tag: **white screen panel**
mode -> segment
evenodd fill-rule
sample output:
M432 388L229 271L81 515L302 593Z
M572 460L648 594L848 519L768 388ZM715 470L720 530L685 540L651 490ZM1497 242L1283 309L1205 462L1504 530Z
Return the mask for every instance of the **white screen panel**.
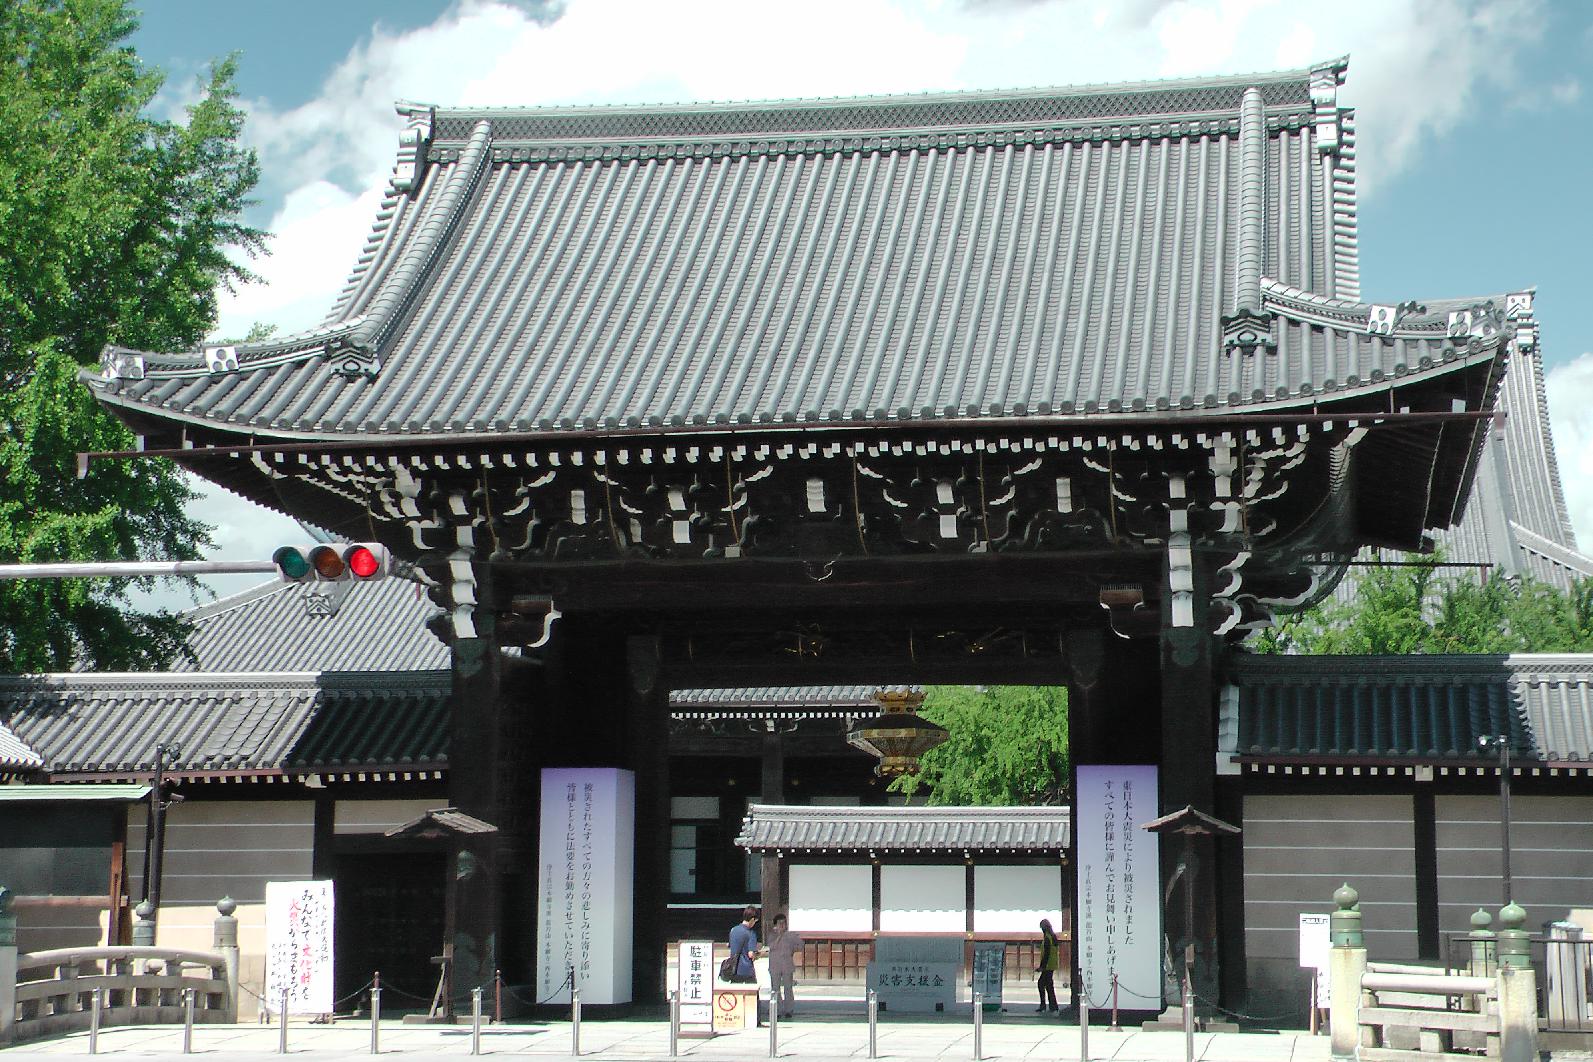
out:
M812 933L829 932L869 932L872 928L872 868L867 865L835 865L791 864L789 868L788 899L788 917L790 930Z
M882 932L945 933L962 933L966 931L966 869L962 866L909 866L882 866L880 928Z
M975 867L975 893L974 931L989 933L1038 933L1040 918L1049 919L1057 932L1064 928L1060 911L1062 882L1060 866L991 865Z

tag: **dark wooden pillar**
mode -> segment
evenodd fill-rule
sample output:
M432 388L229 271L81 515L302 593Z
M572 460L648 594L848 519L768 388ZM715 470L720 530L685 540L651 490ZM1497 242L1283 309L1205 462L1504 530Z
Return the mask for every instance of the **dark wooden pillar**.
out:
M767 804L781 804L785 802L784 785L784 735L773 722L762 736L761 749L762 754L760 800ZM761 903L765 928L770 925L777 914L785 913L785 897L781 888L780 859L775 853L761 855L760 866Z
M626 639L628 684L625 757L620 765L635 773L635 818L633 936L633 1000L640 1005L663 1001L667 942L670 840L670 798L668 685L660 669L661 650L657 637L635 636Z
M497 826L504 814L502 726L501 657L489 627L477 637L455 639L452 649L452 696L449 786L449 802L467 813ZM456 1003L474 987L491 988L498 963L498 941L502 923L502 877L496 834L478 834L462 839L449 861L447 892L452 925L445 953L452 952L452 997Z
M1207 813L1215 813L1215 639L1208 633L1209 579L1198 560L1180 574L1189 580L1186 591L1165 575L1161 642L1160 813L1164 814L1190 806ZM1165 934L1174 960L1168 977L1181 977L1185 948L1193 941L1195 949L1194 992L1203 999L1215 1000L1219 982L1216 925L1218 875L1210 841L1196 844L1193 865L1185 868L1170 896L1167 889L1183 862L1183 847L1163 837L1160 855ZM1185 889L1194 889L1194 926L1185 925ZM1186 594L1187 612L1178 604L1181 594ZM1179 994L1169 985L1169 999L1176 1001Z

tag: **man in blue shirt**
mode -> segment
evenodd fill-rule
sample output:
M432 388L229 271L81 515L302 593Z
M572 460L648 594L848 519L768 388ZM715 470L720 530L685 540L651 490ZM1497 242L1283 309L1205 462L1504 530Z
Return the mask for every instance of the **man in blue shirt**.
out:
M754 927L758 919L758 913L756 908L749 906L744 909L742 921L731 929L729 937L730 952L737 958L733 980L738 982L751 983L756 979L753 961L757 953L758 945L757 937Z

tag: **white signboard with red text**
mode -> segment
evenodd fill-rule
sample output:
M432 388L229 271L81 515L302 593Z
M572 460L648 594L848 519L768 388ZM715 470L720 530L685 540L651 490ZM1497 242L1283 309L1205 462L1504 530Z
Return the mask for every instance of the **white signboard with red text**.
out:
M1141 827L1158 816L1158 775L1154 765L1082 765L1077 768L1075 802L1079 956L1083 988L1094 1007L1111 1006L1114 974L1117 979L1117 1003L1124 1010L1159 1010L1162 1006L1161 946L1162 924L1159 894L1159 838Z
M288 1014L330 1014L333 1009L334 994L333 971L334 895L332 881L267 882L265 894L266 945L265 1009L278 1013L286 992Z
M632 998L632 969L635 785L633 772L612 768L542 769L539 861L537 999L554 1003L569 1001L571 973L585 1003L600 1004L628 1003Z

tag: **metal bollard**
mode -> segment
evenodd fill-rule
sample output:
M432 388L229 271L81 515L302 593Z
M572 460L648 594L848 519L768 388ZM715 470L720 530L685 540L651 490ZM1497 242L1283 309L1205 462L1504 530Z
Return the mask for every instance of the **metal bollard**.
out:
M481 1053L480 1048L482 1009L482 990L479 986L471 990L472 1017L471 1054L476 1056Z
M1194 1056L1194 1002L1190 980L1186 971L1183 987L1183 1021L1185 1041L1185 1054L1186 1062L1193 1062Z
M975 991L972 995L973 1017L973 1055L975 1062L980 1062L983 1058L982 1041L983 1011L983 998L982 993Z
M772 1059L778 1057L778 996L771 992L768 1015L768 1057Z
M1112 1016L1108 1031L1114 1032L1122 1032L1119 1022L1119 979L1117 973L1112 973Z
M1089 1030L1091 1018L1091 1011L1090 1002L1086 991L1082 986L1079 995L1080 1062L1089 1062Z
M98 1038L104 999L104 988L95 986L92 990L92 1009L89 1028L89 1054L97 1054Z
M572 1021L571 1025L572 1045L572 1056L579 1057L581 1053L580 1042L581 1020L581 1004L579 990L572 983L571 994L571 1009Z
M381 991L378 973L373 980L370 998L371 1021L370 1032L370 1053L374 1055L380 1053L379 1038L381 1003Z
M184 1024L182 1054L191 1054L194 1022L195 1018L195 990L191 987L183 988L184 1016Z
M868 1045L868 1058L873 1059L878 1058L877 1049L877 1034L879 1001L876 990L870 988L867 992Z
M279 1033L278 1054L288 1054L288 1011L289 993L285 989L281 996L281 1004L279 1012Z
M674 1058L678 1057L679 1032L680 1028L680 999L678 990L671 990L669 994L669 1057Z

